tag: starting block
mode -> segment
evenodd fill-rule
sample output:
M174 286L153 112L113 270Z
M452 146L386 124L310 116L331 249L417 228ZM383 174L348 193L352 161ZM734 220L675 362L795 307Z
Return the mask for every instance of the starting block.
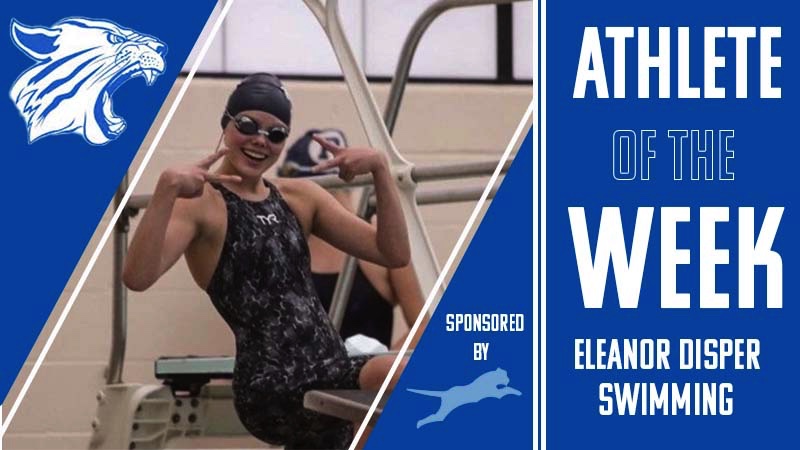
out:
M353 422L359 422L363 421L377 394L377 391L349 390L315 390L307 392L304 396L304 405L307 409L338 418ZM373 415L370 419L369 425L374 427L377 422L387 401L387 396L384 396L380 401Z
M245 436L249 434L238 419L233 404L233 395L230 383L212 384L212 380L232 380L235 360L231 357L185 357L161 357L154 364L155 377L162 381L164 385L119 384L105 386L97 395L98 408L96 417L92 420L92 434L89 449L164 449L169 441L176 438ZM377 393L357 390L320 390L306 392L303 405L310 410L349 421L358 422L364 419ZM384 397L370 420L370 426L376 423L386 402Z

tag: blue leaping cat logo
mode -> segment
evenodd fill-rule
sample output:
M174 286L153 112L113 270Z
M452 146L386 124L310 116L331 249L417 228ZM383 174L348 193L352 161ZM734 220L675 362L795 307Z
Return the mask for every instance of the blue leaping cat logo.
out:
M450 413L455 409L468 404L475 403L488 398L500 399L508 395L521 396L521 392L509 386L510 380L505 369L498 368L495 370L486 372L467 385L463 386L455 386L443 391L439 391L412 389L406 389L410 392L426 396L437 397L441 399L440 407L436 412L418 421L417 428L436 422L443 422Z

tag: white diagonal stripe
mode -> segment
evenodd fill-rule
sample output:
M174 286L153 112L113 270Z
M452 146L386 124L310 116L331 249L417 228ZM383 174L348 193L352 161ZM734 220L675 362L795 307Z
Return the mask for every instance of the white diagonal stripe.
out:
M399 365L400 361L404 356L412 339L415 335L423 319L426 315L442 284L466 239L469 235L475 222L500 174L505 163L519 140L520 135L524 131L532 113L534 104L532 100L528 108L503 154L494 172L476 205L437 280L430 292L422 309L415 323L409 332L403 345L398 353L388 374L376 396L354 438L349 450L353 450L358 442Z
M189 73L150 146L124 196L108 225L99 243L95 249L74 290L49 336L22 388L0 429L0 441L7 430L21 402L24 398L32 382L36 376L50 348L61 328L105 244L139 180L153 153L161 139L207 51L234 1L228 0L224 6Z

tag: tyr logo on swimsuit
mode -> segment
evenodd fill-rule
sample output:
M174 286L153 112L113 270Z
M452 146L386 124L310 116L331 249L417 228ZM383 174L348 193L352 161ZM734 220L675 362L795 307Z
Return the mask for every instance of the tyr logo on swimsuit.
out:
M262 225L271 225L279 223L279 221L276 216L275 214L269 214L267 215L256 215L256 217Z
M37 63L21 74L12 85L9 94L26 123L29 144L47 136L72 133L81 135L91 145L103 145L118 138L126 128L125 120L115 115L112 108L111 97L120 86L132 78L142 76L150 87L167 66L164 57L167 52L167 45L158 39L121 26L109 20L70 17L60 20L50 27L24 25L15 19L11 20L11 38L16 47Z

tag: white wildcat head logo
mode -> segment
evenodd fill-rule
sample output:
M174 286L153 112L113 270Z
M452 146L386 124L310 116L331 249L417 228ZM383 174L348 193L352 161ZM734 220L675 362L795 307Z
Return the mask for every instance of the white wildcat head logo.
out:
M69 133L81 134L89 144L103 145L119 137L126 127L124 119L113 114L111 97L118 87L130 79L139 76L143 77L148 85L152 85L156 77L164 72L167 46L158 39L120 26L110 21L73 17L60 20L51 27L26 26L12 18L11 25L11 38L18 48L37 63L22 73L11 87L10 96L26 123L29 144L45 136Z

